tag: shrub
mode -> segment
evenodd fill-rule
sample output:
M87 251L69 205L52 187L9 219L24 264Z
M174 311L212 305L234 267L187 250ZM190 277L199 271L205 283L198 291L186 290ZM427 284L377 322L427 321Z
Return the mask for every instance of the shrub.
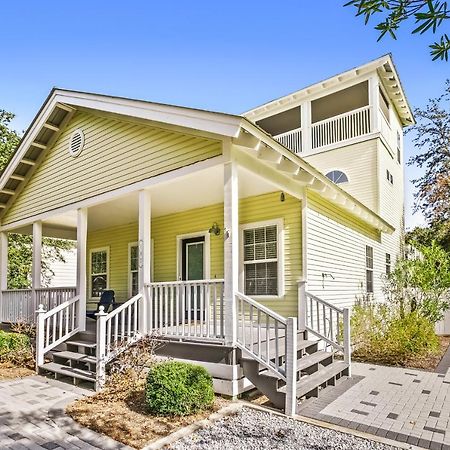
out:
M7 332L0 330L0 362L10 362L19 364L28 363L32 357L30 341L29 337L23 334Z
M356 359L381 363L404 365L415 357L425 356L436 353L439 348L439 339L435 333L433 323L418 311L409 312L400 314L394 306L387 304L366 304L364 305L357 305L353 308L351 320L352 334L352 341L354 346L353 355Z
M214 394L212 380L211 376L203 367L186 363L173 361L168 361L157 364L151 368L147 376L146 395L146 403L151 413L166 416L182 416L191 414L211 406L214 400Z

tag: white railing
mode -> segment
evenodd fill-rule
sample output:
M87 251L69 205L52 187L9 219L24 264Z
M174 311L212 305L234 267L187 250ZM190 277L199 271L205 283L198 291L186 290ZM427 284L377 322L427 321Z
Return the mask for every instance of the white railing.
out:
M96 389L98 390L105 384L105 374L106 364L132 344L139 339L139 313L140 305L143 300L143 295L139 293L109 313L104 313L104 307L101 305L97 314L96 351L97 364L96 362Z
M278 135L273 138L289 149L294 153L302 153L302 132L301 127Z
M30 322L34 321L35 310L36 309L32 300L32 289L19 289L17 290L6 290L2 291L0 307L0 322L14 323L23 321Z
M237 291L235 297L237 312L237 345L243 351L286 382L286 396L285 413L293 416L296 412L297 353L297 318L285 318L247 296Z
M148 328L161 336L189 339L216 340L224 340L224 311L223 294L224 280L220 279L207 280L163 282L150 283L147 287L150 303L146 314L148 318Z
M350 328L350 314L348 308L341 309L326 301L306 291L304 282L299 282L299 303L300 301L299 324L300 330L306 330L337 350L343 353L344 361L350 365L351 361Z
M364 135L369 134L371 130L370 123L371 106L366 106L361 108L314 123L311 127L311 147L314 149L330 145Z
M40 304L37 314L36 343L36 364L39 368L44 362L44 357L46 353L66 340L75 334L79 331L79 315L80 297L77 296L69 300L46 312L44 306Z
M45 309L49 310L59 305L72 298L76 295L76 287L55 287L51 288L39 288L35 290L36 300L36 305L44 305Z

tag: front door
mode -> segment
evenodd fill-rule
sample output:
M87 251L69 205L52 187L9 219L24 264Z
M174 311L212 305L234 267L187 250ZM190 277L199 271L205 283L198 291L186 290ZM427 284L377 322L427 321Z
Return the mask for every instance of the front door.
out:
M205 273L204 261L205 249L205 236L199 236L199 237L184 239L182 242L182 280L189 281L201 280L204 279ZM200 312L200 286L192 286L187 288L190 293L186 292L187 296L186 307L186 317L191 320L195 318L201 321Z

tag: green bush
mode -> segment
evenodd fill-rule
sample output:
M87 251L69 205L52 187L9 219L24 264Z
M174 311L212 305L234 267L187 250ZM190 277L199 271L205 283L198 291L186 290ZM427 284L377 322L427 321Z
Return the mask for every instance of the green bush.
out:
M0 361L12 361L10 362L20 361L24 359L25 353L27 356L30 352L30 342L29 337L23 334L7 332L0 330Z
M367 361L400 365L404 365L416 357L420 357L435 354L439 349L439 340L435 332L433 323L418 311L400 314L396 308L388 304L366 304L354 306L351 319L353 355L357 359Z
M211 406L214 400L214 394L212 380L211 376L203 367L186 363L173 361L168 361L157 364L151 368L148 374L146 388L146 401L150 412L154 414L166 416L182 416L191 414Z

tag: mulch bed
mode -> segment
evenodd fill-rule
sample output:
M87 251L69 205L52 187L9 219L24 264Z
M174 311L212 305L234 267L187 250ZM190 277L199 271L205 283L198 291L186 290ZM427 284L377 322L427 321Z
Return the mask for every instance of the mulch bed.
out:
M10 379L27 377L36 374L31 368L27 367L20 367L15 365L11 363L0 363L0 381L10 380Z
M440 344L440 348L437 353L421 356L416 356L407 360L398 360L390 358L371 360L370 357L361 358L353 357L352 360L357 362L378 364L390 366L393 366L417 369L434 372L450 344L450 336L439 336Z
M95 431L106 435L133 448L140 449L151 442L171 434L181 428L208 417L213 413L226 406L230 402L220 397L216 397L214 404L211 408L194 415L182 417L163 417L150 415L146 408L144 390L138 390L124 399L117 398L113 395L109 395L107 391L96 394L90 397L83 398L69 405L66 409L67 414L80 424Z

